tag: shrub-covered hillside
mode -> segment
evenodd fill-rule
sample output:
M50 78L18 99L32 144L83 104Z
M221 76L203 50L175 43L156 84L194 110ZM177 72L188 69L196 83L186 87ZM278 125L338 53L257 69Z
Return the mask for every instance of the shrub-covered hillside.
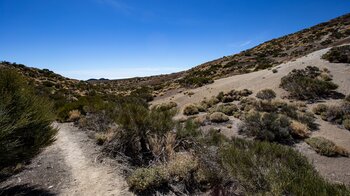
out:
M335 45L349 39L350 33L350 14L348 14L332 20L292 34L268 41L253 48L231 56L227 56L201 65L186 72L186 77L199 78L203 78L204 74L207 80L225 77L232 75L244 73L269 68L279 64L305 55L320 49ZM193 81L197 80L191 79Z

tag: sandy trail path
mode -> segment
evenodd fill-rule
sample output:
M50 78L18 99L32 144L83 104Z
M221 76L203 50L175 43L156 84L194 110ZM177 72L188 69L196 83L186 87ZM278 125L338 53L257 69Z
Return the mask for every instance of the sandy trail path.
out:
M86 136L85 132L80 131L71 124L57 124L53 124L60 129L57 136L57 139L54 144L46 149L32 161L32 163L26 167L24 171L12 177L0 185L0 190L0 195L14 195L11 193L25 193L28 195L66 195L87 196L132 195L128 190L126 182L121 173L120 167L116 161L108 158L101 158L101 153L99 147L95 145L93 141ZM5 187L7 187L2 194L1 189Z

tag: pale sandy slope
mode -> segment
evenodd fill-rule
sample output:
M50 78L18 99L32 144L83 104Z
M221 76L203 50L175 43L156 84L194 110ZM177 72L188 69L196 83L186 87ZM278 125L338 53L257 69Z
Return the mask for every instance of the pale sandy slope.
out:
M234 76L217 80L213 83L196 89L190 90L195 94L190 97L182 93L178 93L170 97L161 98L154 101L152 104L157 104L170 101L176 102L179 106L181 111L186 104L193 103L198 103L206 97L216 96L221 91L229 91L233 89L239 90L246 88L252 90L255 95L261 89L269 88L274 90L279 98L285 97L286 93L283 89L279 88L281 78L294 69L302 69L309 65L321 68L328 68L333 76L333 81L339 85L338 91L346 95L350 93L350 66L345 64L333 64L321 59L321 56L330 49L323 49L310 54L295 61L282 64L278 66L277 65L278 73L273 74L271 70L264 70L241 75ZM324 176L333 181L342 182L350 185L350 158L329 158L321 156L312 151L308 145L302 142L295 147L305 154L320 172ZM344 129L317 118L317 122L320 126L320 130L313 132L312 137L317 136L322 136L331 140L350 151L350 131ZM237 130L232 129L230 133L226 134L231 136L237 134ZM327 100L326 103L331 104L338 102L338 100Z
M229 91L233 89L239 90L247 88L251 90L255 93L262 89L269 88L274 90L278 96L284 95L286 93L279 86L281 78L294 69L302 69L309 65L324 68L328 68L334 76L334 82L340 85L338 91L346 94L350 92L350 66L346 66L345 64L331 64L321 59L321 57L328 49L323 50L320 50L298 59L295 61L282 64L278 66L277 65L278 73L273 74L271 70L264 70L225 78L217 80L213 83L202 87L191 90L189 90L195 94L190 97L181 93L176 94L170 97L158 99L151 104L157 104L169 101L171 100L175 102L182 108L186 104L200 102L205 97L209 98L212 96L216 96L221 91Z

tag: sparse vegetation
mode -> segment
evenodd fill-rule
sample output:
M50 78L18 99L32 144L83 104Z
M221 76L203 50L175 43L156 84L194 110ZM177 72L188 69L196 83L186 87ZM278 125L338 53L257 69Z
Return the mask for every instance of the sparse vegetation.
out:
M345 149L336 145L336 144L329 140L325 138L321 137L313 137L306 140L305 141L318 153L322 155L331 157L336 156L349 156L349 152Z
M290 103L273 100L277 95L272 89L265 89L257 93L256 98L250 96L253 92L247 89L222 92L197 104L186 105L182 113L187 116L176 122L174 117L178 110L176 102L165 103L149 108L149 103L154 97L167 95L166 91L182 87L193 88L208 84L219 78L266 69L278 72L273 66L296 58L343 40L350 35L348 30L350 14L306 30L264 43L252 49L201 65L188 71L162 76L111 81L106 79L83 81L71 80L58 75L47 69L42 70L26 67L20 64L2 62L0 66L4 65L20 72L31 80L25 81L11 72L0 72L0 165L1 169L9 164L28 160L53 141L53 137L56 132L50 125L55 118L52 114L50 104L39 96L46 96L54 102L58 120L74 122L84 130L91 130L95 132L93 136L98 145L103 145L104 150L114 156L120 156L133 166L127 172L127 181L132 191L141 195L170 193L174 195L198 195L202 194L215 195L350 195L349 189L342 185L334 185L321 178L305 157L288 146L279 144L290 144L303 139L320 154L327 156L349 156L349 152L324 138L308 138L311 131L317 128L313 114L307 111L306 103ZM290 97L295 99L313 101L335 95L334 91L338 86L332 82L332 76L328 70L310 66L302 70L294 70L282 79L280 86L289 92ZM341 105L329 106L320 104L313 109L314 113L331 122L342 124L345 128L350 129L350 112L349 95ZM229 138L220 133L220 129L199 130L201 125L210 126L229 121L233 117L239 118L244 122L239 132L256 139L252 140ZM350 46L334 48L323 57L332 62L348 62ZM195 92L180 89L190 98ZM26 82L35 87L35 93L30 92ZM225 123L221 127L233 128L234 123Z

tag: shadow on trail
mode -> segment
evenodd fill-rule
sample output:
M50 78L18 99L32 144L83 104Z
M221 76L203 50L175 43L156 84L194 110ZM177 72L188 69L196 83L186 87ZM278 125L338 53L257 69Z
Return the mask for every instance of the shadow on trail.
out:
M0 189L0 195L3 196L52 196L56 195L48 190L42 189L37 187L24 184L25 185L18 185L9 187L1 188Z

